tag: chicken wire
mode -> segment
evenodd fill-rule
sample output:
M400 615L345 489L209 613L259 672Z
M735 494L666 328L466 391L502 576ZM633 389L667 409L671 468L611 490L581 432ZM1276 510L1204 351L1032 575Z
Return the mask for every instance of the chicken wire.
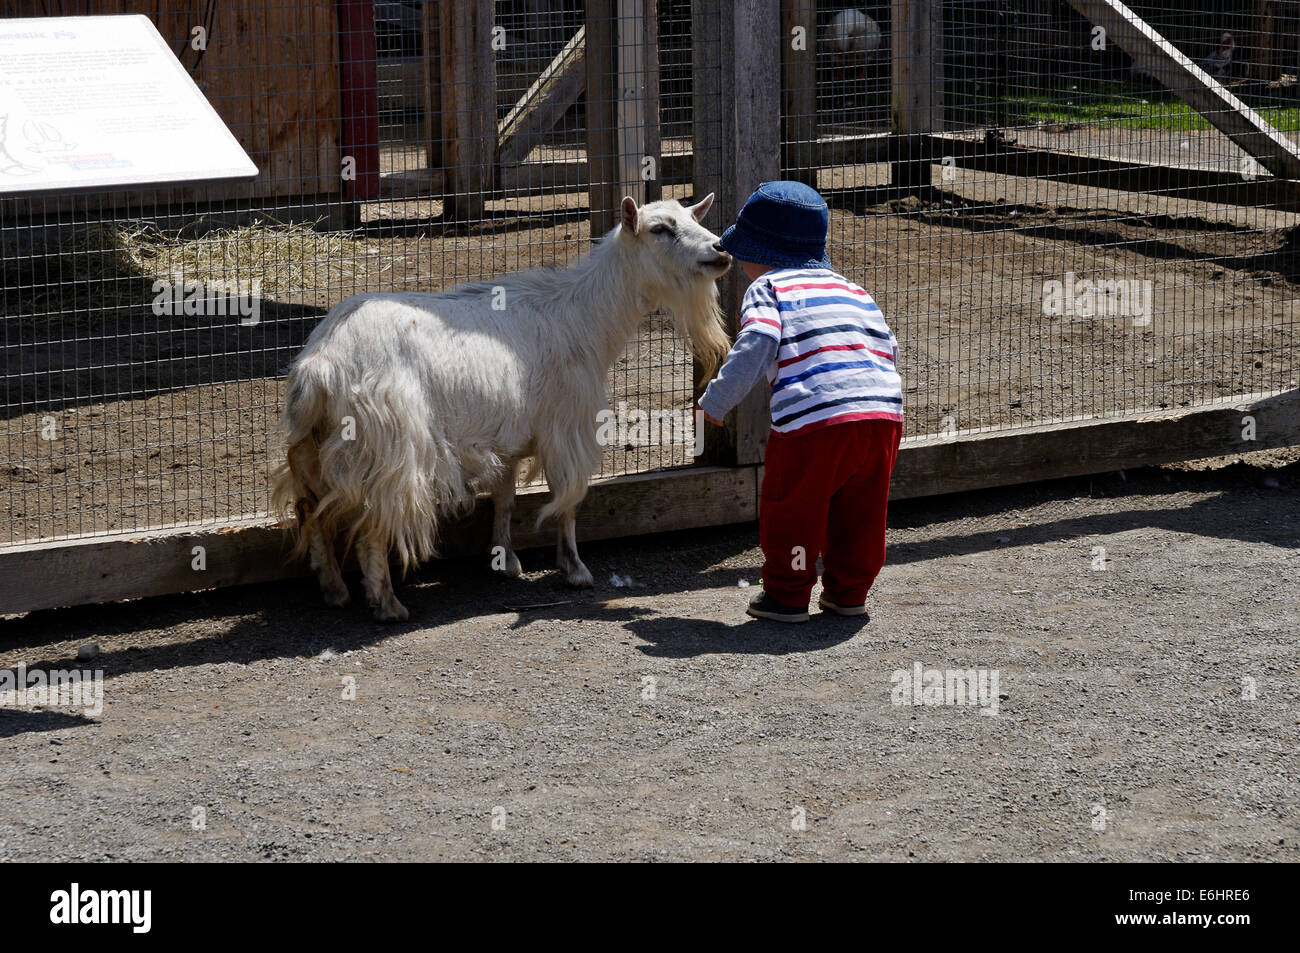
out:
M118 13L147 14L261 170L255 183L67 197L0 199L0 308L5 387L2 545L161 527L225 522L266 512L268 471L280 449L275 435L286 367L332 304L359 292L443 289L523 268L572 263L615 221L617 195L637 186L606 174L589 193L588 130L589 96L579 91L528 147L459 197L470 211L451 220L444 200L452 190L443 106L463 96L479 109L458 145L492 151L498 128L589 20L641 10L643 71L662 80L660 149L690 160L692 34L689 2L614 4L589 11L580 0L509 0L481 5L490 18L491 76L438 73L439 52L476 42L457 7L444 30L437 3L322 0L119 2L0 2L3 18ZM644 323L609 376L609 402L624 418L668 413L693 425L692 357L661 314ZM177 283L226 281L257 290L258 321L248 326L233 318L152 314L153 282L160 277ZM692 435L631 427L627 442L606 447L598 478L692 463ZM664 196L690 198L692 175L679 164L672 180L654 183ZM189 43L196 25L207 31L203 51Z

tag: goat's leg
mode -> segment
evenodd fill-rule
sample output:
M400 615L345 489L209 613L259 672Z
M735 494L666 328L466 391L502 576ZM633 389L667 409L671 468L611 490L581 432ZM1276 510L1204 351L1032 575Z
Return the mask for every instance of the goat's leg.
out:
M557 565L566 574L566 582L570 585L581 589L593 586L592 574L579 557L576 544L576 511L569 510L559 514L557 532Z
M328 605L339 607L347 605L350 600L350 594L342 576L341 570L334 549L333 539L327 539L319 526L313 525L307 530L311 568L317 572L321 590L324 600Z
M375 619L385 622L402 621L409 617L409 611L396 599L392 585L389 564L388 548L380 542L373 533L363 537L358 545L358 557L364 577L364 585L368 602L372 608Z
M517 461L509 461L505 467L501 476L492 489L494 516L492 539L492 567L508 576L517 578L522 575L521 563L511 547L511 520L516 491Z

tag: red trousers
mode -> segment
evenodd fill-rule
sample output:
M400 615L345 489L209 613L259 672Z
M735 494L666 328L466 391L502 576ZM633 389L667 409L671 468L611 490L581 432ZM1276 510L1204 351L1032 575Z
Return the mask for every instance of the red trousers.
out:
M760 540L765 559L762 574L765 591L778 602L790 606L807 606L817 577L816 560L822 556L825 598L842 605L861 605L885 561L885 533L889 485L902 431L902 423L877 419L845 422L790 436L771 434L767 444L759 510Z

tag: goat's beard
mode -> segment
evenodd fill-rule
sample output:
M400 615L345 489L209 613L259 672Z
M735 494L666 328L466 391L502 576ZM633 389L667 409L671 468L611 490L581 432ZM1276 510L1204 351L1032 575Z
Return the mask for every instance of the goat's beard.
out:
M730 347L730 341L725 329L716 280L690 281L677 288L664 303L679 334L689 341L695 357L701 369L700 386L710 380Z

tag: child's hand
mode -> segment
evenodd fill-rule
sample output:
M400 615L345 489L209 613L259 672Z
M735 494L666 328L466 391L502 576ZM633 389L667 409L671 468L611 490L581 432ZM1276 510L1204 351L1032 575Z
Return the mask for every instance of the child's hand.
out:
M700 408L704 417L707 421L715 426L720 427L724 426L723 422L714 418Z

